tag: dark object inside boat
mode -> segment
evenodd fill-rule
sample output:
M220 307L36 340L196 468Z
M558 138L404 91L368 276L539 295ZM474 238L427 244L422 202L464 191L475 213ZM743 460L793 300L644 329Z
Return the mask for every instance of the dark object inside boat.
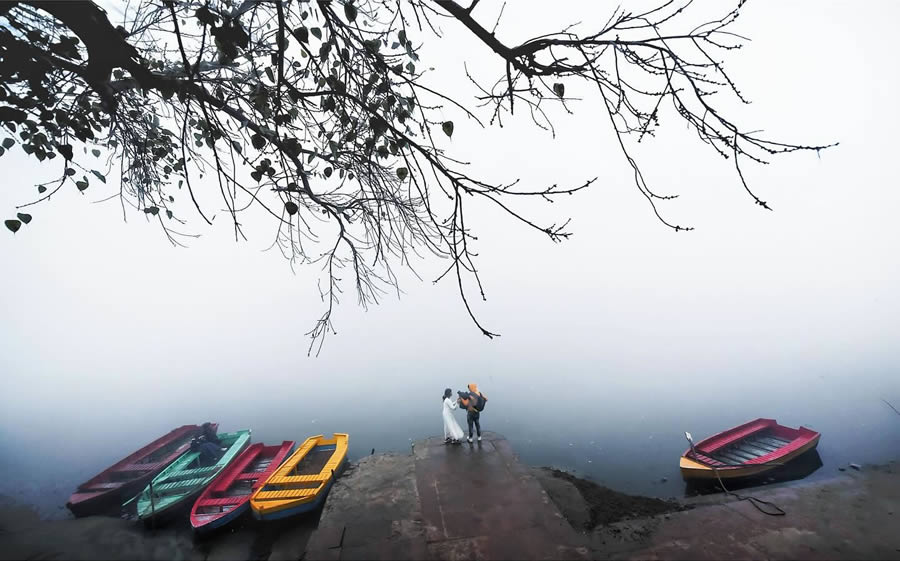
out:
M191 450L199 452L198 463L202 466L209 466L215 464L222 455L223 450L218 442L209 441L203 434L192 439L191 444Z

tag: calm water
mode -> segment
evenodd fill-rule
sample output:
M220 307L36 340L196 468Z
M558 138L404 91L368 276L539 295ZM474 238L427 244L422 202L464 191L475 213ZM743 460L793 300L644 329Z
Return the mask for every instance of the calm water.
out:
M682 432L689 429L697 439L756 417L773 417L785 425L810 427L824 434L818 449L824 465L809 477L831 477L850 462L875 463L900 457L900 417L883 402L883 398L900 405L900 391L892 372L858 369L848 385L845 372L821 370L813 373L772 371L765 375L737 370L727 373L731 383L723 383L724 376L675 374L663 379L649 373L632 372L626 377L574 371L545 376L547 366L535 365L535 371L485 375L475 379L490 400L482 416L482 428L505 434L526 463L563 468L622 491L664 497L684 495L685 489L677 468L677 459L686 446ZM106 412L88 412L68 425L7 423L0 429L2 492L37 505L45 516L67 516L62 506L74 486L175 425L215 419L223 431L252 427L254 441L274 442L334 431L351 433L351 458L358 458L374 451L408 452L413 440L441 433L440 398L444 385L463 390L468 378L453 380L444 373L433 373L406 380L388 375L341 385L341 374L310 376L263 403L237 402L234 392L216 391L193 401L187 396L164 416L155 417L135 404L121 404ZM457 413L461 426L465 426L463 413Z

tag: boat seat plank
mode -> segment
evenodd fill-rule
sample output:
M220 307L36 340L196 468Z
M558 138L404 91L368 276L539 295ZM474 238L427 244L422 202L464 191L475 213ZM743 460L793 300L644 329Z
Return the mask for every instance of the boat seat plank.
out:
M257 480L264 475L264 472L249 472L245 473L242 473L238 475L233 479L237 480Z
M310 489L290 489L274 491L262 491L256 494L256 500L275 500L296 499L315 495L319 492L317 488Z
M205 477L176 481L159 485L154 485L153 490L155 494L174 492L178 492L195 486L201 484L206 481Z
M773 445L754 438L755 439L748 439L748 441L751 445L762 449L771 452L777 451L779 447Z
M726 464L743 464L748 461L738 457L730 454L726 452L717 452L711 456Z
M176 473L172 474L172 478L177 478L194 477L202 475L206 475L214 471L218 468L218 464L214 464L214 465L195 468L180 471Z
M760 457L769 454L771 451L745 442L741 444L741 448L746 451L753 454L754 457Z
M696 454L692 454L696 460L697 460L708 465L715 466L720 466L724 465L723 462L717 460L713 458L703 454L698 453Z
M219 498L212 498L202 499L197 502L197 506L203 506L207 507L212 506L219 506L236 505L243 501L248 495L244 495L242 496L238 496Z
M273 484L307 483L324 481L330 478L330 474L323 476L320 472L320 474L273 477L269 479L268 483Z
M780 447L790 443L792 441L787 439L773 436L768 434L766 435L761 435L760 438L762 441L767 442L775 446Z
M756 459L747 463L764 463L770 461L777 461L778 457L780 457L790 453L800 448L808 443L808 439L799 438L779 449L777 453L773 453Z
M726 451L730 454L744 459L745 461L755 459L757 456L750 453L742 450L738 448L730 448Z

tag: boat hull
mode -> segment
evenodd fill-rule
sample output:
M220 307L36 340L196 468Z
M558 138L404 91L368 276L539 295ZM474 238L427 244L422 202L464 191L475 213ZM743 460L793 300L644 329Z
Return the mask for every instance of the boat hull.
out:
M272 511L263 513L253 510L253 515L257 520L268 521L277 520L299 515L314 511L323 505L331 488L334 483L333 479L325 485L321 493L319 493L313 501L298 504L292 507L283 508L282 510ZM345 459L336 471L339 474L343 469L346 463Z
M308 438L261 487L254 492L250 500L251 508L254 517L260 520L275 520L292 516L315 510L325 501L334 481L346 464L349 436L343 433L336 433L330 438L319 435Z
M684 480L738 480L755 478L777 469L817 447L821 434L803 427L795 429L778 425L774 419L757 419L707 438L686 451L680 459L679 467Z
M168 517L185 506L189 506L218 475L232 463L249 444L250 438L250 430L243 430L230 433L220 434L219 437L226 450L216 463L208 466L197 466L199 459L199 452L190 450L186 451L174 462L154 478L146 488L138 495L136 507L138 517L148 523L152 520L159 520Z
M85 517L109 512L120 507L122 503L140 492L162 468L158 470L116 489L95 493L81 493L77 492L71 495L66 505L75 517Z
M715 468L697 462L682 455L680 462L680 469L682 476L685 480L695 479L714 480L720 478L724 480L735 480L756 477L777 469L782 466L774 463L765 465L750 465L734 467L725 467ZM783 464L793 460L807 452L816 448L819 441L818 435L811 441L792 452L783 456L777 464Z
M200 533L208 532L226 525L239 517L250 508L249 500L254 490L260 488L294 450L295 441L284 441L280 445L266 446L261 443L251 445L238 456L231 465L224 470L215 478L194 503L190 517L191 524L195 532Z
M208 518L202 516L192 516L191 522L195 532L200 533L208 532L224 526L236 519L249 510L249 495L247 499L228 512L215 516L211 516Z

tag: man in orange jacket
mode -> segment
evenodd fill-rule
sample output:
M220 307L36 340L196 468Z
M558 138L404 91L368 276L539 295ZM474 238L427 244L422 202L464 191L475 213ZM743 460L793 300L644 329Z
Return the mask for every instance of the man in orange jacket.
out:
M487 399L478 389L475 383L468 384L469 393L468 398L460 398L460 404L467 409L467 414L468 434L467 441L471 444L473 435L473 424L477 432L477 441L482 441L480 422L480 413L486 403Z

